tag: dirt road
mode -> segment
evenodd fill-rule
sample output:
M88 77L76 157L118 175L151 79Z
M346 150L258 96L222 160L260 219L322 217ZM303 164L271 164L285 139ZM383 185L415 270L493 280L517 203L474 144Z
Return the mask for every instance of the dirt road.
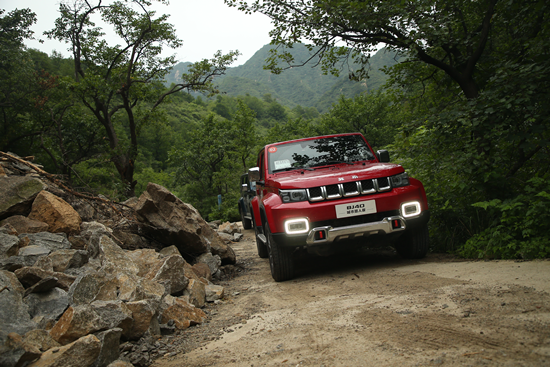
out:
M475 366L550 366L550 261L515 262L511 261L459 261L446 256L431 255L420 261L403 260L391 252L326 258L306 258L298 260L299 275L292 281L277 283L271 279L268 261L257 257L253 231L248 230L243 241L232 245L238 256L240 271L235 278L222 284L226 287L226 298L222 304L208 306L209 321L197 327L191 327L173 338L171 352L155 362L154 367L191 366Z

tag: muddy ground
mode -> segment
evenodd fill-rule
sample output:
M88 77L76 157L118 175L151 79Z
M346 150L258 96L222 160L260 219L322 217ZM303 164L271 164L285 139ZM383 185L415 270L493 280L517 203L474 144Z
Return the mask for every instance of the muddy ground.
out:
M247 230L243 241L233 244L238 260L237 273L233 279L222 283L226 290L225 300L217 305L208 305L205 309L209 316L207 323L192 327L170 338L170 350L152 365L156 367L195 366L480 366L550 366L550 261L463 261L449 256L433 254L419 261L403 260L391 251L382 251L329 258L302 258L296 261L299 272L295 280L279 283L272 281L268 261L257 256L253 230Z

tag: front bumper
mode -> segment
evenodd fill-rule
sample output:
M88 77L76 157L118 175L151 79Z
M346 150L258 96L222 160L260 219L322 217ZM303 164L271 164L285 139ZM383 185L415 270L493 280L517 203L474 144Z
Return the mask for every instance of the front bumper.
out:
M400 215L392 215L384 217L380 220L343 226L335 227L328 224L314 226L307 234L292 235L284 233L274 233L272 234L275 241L282 246L289 247L305 247L309 248L320 247L328 247L339 246L338 242L363 238L367 243L369 237L373 238L390 240L399 237L405 232L428 223L430 216L429 209L422 212L419 216L411 218L405 218ZM323 235L318 235L321 231Z
M310 230L307 235L306 242L307 245L313 245L328 244L341 239L353 239L360 236L369 236L375 234L390 234L396 232L404 231L406 228L406 220L401 216L391 216L377 222L359 224L336 228L329 226L316 227Z

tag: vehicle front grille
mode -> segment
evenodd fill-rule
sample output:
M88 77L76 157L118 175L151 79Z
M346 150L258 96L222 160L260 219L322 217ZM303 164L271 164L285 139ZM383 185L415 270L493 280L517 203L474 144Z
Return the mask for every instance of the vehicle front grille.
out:
M351 197L361 195L367 195L382 192L392 191L391 183L389 177L383 177L381 178L371 179L352 182L316 187L307 189L309 202L315 202L338 199L344 197Z

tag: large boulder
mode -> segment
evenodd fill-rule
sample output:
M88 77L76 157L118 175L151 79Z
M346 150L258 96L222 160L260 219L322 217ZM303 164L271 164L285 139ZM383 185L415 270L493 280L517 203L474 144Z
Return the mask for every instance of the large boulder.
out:
M31 219L46 223L50 226L49 231L54 233L61 232L71 234L80 232L80 225L82 221L80 216L67 202L53 194L44 190L37 195L32 205L32 210L28 217Z
M1 220L13 215L25 215L30 212L33 201L41 191L43 191L46 187L44 183L38 179L24 176L5 176L0 178L0 186L3 190L0 190L0 220Z
M203 219L195 208L188 204L184 203L164 187L153 183L149 183L145 192L140 197L138 202L135 207L137 212L141 217L143 225L143 232L159 242L167 246L175 245L183 256L195 256L209 251L212 243L222 242L217 234Z

